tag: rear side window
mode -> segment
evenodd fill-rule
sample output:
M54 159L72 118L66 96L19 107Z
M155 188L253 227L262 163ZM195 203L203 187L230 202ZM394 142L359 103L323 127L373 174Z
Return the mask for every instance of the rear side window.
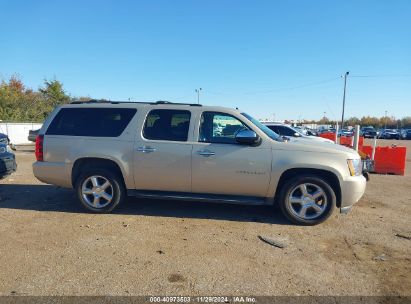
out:
M135 109L123 108L63 108L58 113L50 125L45 135L87 136L98 137L116 137L120 136L135 114L137 110Z
M144 126L143 133L144 138L152 140L184 141L187 141L190 121L191 114L190 111L180 110L175 110L159 109L159 110L151 110L147 116Z

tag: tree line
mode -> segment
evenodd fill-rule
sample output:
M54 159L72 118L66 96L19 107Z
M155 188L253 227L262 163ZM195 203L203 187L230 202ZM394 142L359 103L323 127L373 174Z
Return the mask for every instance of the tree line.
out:
M44 80L43 84L36 90L26 87L22 81L17 75L13 75L7 80L2 80L0 84L0 120L6 121L23 122L43 122L48 115L57 105L66 104L76 100L86 101L93 98L88 97L73 97L65 91L61 82L55 79L49 80ZM363 116L362 118L352 117L345 121L345 126L353 126L358 124L362 126L372 126L378 128L411 128L411 117L409 116L400 119L396 119L388 116L380 117ZM326 116L319 120L305 120L301 123L320 124L328 124L335 125L336 121L329 120Z
M399 129L402 128L411 128L411 116L406 116L401 119L397 119L391 116L375 117L371 116L364 116L360 118L356 117L350 117L344 121L344 127L348 126L352 126L359 125L363 127L371 126L378 129L381 128ZM332 125L341 124L341 121L337 121L331 120L326 117L324 117L318 121L313 120L309 121L306 120L302 123L313 124L328 125Z
M26 87L19 77L13 74L7 81L2 80L0 84L0 120L18 122L43 122L48 115L54 108L55 106L69 103L74 100L89 100L89 97L71 97L63 88L63 84L59 81L55 79L49 80L45 79L42 86L35 90Z

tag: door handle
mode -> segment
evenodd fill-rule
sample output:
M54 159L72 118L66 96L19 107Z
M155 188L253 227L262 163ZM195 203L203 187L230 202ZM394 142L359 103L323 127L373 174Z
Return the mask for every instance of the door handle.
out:
M156 148L155 148L148 146L140 146L142 147L138 147L137 150L137 151L145 153L150 153L156 151Z
M198 153L197 154L207 157L214 155L215 155L215 152L213 152L209 150L200 150L196 152Z

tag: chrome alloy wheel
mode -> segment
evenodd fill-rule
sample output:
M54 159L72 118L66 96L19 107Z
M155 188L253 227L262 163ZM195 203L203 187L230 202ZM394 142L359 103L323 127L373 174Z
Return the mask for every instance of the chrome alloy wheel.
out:
M323 214L326 209L327 205L327 196L324 190L319 186L315 184L309 183L303 183L293 188L288 197L286 202L288 206L290 211L296 216L302 219L306 220L310 220L315 219L319 217Z
M96 176L91 176L84 180L81 190L82 197L85 203L91 207L97 209L106 207L108 205L112 202L114 190L112 185L108 179L102 176L94 175Z

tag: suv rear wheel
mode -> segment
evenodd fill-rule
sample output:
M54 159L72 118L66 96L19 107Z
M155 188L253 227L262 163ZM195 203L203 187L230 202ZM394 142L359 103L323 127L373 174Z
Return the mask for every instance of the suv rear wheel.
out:
M97 213L107 213L112 211L123 201L126 195L122 180L115 174L103 169L92 169L81 174L77 180L76 185L75 185L78 198L82 206L88 210Z
M290 220L295 223L305 225L316 225L326 220L332 213L336 204L336 196L330 185L326 182L324 178L318 176L304 175L286 181L280 193L279 205L284 215Z

